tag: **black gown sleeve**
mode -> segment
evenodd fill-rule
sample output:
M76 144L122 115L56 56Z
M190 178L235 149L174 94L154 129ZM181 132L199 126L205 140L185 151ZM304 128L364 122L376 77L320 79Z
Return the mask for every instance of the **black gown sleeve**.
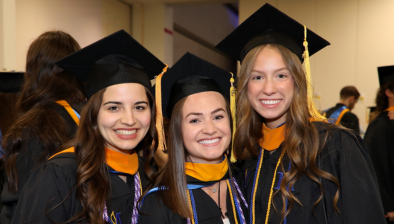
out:
M385 218L376 177L367 149L362 139L357 134L342 130L338 130L328 142L321 156L323 169L334 175L338 180L340 184L340 191L339 200L337 204L340 211L339 216L343 223L385 223ZM336 190L331 181L324 179L323 183L325 190L326 209L329 223L338 223L334 219L338 218L338 213L334 211L333 201Z
M185 224L187 219L182 219L178 214L174 214L171 209L170 209L165 205L160 197L159 197L157 191L149 194L145 197L142 205L140 211L139 215L138 224L153 224L151 223L160 224Z
M390 121L387 116L387 113L382 113L370 124L365 135L364 139L369 151L375 170L379 183L380 192L385 212L390 212L394 211L394 121Z
M348 113L345 113L341 121L341 124L345 127L350 129L354 131L358 134L360 134L359 124L359 120L357 116L354 114L350 112L346 112Z
M76 212L81 210L81 206L77 200L75 194L74 184L75 182L75 175L72 170L69 170L55 163L47 162L34 171L27 182L25 187L22 191L11 223L15 224L24 223L35 223L39 224L50 223L60 223L69 220Z

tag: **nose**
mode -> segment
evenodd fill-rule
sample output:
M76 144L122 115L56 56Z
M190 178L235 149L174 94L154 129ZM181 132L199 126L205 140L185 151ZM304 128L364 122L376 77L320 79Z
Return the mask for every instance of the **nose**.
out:
M216 133L217 129L215 124L212 120L208 120L210 121L205 122L205 124L203 128L203 131L201 131L205 134L212 135L215 133Z
M135 118L133 113L130 109L130 111L126 111L124 112L122 117L121 119L121 123L125 124L129 126L131 126L135 124Z
M275 94L277 91L276 84L272 77L267 77L266 81L264 82L262 87L262 91L264 94L269 96Z

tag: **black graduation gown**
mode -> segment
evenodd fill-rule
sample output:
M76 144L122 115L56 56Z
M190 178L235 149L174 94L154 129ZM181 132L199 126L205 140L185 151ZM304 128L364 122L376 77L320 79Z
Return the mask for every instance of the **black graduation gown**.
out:
M378 181L380 189L381 197L383 203L384 209L386 213L394 211L394 121L389 119L387 115L389 112L383 112L375 119L370 123L367 129L364 139L365 143L367 146L374 166Z
M343 130L336 130L331 133L326 145L317 160L316 165L321 169L335 176L340 181L340 195L337 205L340 211L339 215L334 209L333 204L333 200L337 190L336 185L332 182L323 178L321 179L324 189L324 203L320 202L313 210L313 205L320 195L320 189L317 183L303 175L296 181L292 190L293 194L301 201L302 207L294 201L294 206L287 217L287 224L302 223L306 223L310 224L317 223L323 224L328 223L342 224L357 223L385 223L385 219L376 178L367 150L362 140L359 136ZM265 149L256 196L255 209L256 224L264 223L267 209L269 196L275 168L282 151L281 145L278 149L271 154ZM271 204L271 206L268 224L278 224L282 221L280 213L283 205L280 191L273 197L273 201L278 211L277 213ZM247 199L250 207L250 203L257 160L252 160L247 163L247 172L246 189ZM320 131L321 140L326 135L328 124L321 122L313 122L315 126ZM285 153L282 163L287 173L289 166L289 160ZM279 186L280 174L277 174L274 186L274 189ZM280 165L277 172L282 172ZM315 215L312 212L314 209Z
M340 122L341 124L341 125L354 131L358 134L360 134L359 125L359 121L357 116L353 113L349 111L343 115L343 116ZM329 116L338 109L343 106L346 106L343 104L338 103L335 107L329 109L326 113L326 117L329 118Z
M82 206L76 197L75 183L76 179L77 165L74 153L63 153L56 156L38 168L34 171L26 184L30 187L25 187L21 193L19 202L16 208L14 216L11 223L15 224L24 223L36 223L40 224L47 223L61 223L66 221L82 210ZM110 172L111 191L108 199L106 203L108 218L113 213L119 216L123 224L130 224L134 205L134 175L127 175L127 184L116 174ZM139 157L139 172L143 188L146 186L148 178L145 174L144 169L144 163L143 159ZM52 210L50 209L59 204L61 205ZM86 220L78 223L87 223ZM110 171L114 170L109 167Z
M147 195L144 200L141 208L139 217L138 224L186 224L187 220L182 218L165 205L160 197L156 191ZM221 216L221 211L216 202L207 194L200 188L192 190L193 195L195 202L197 215L199 224L218 224L223 223ZM226 215L228 218L231 224L235 224L233 209L229 192L227 188L226 201L227 211ZM199 184L203 183L203 182L187 175L187 182L191 184ZM223 180L230 177L226 174ZM240 223L239 219L239 215L237 214L238 223ZM241 205L243 200L239 199Z
M21 191L25 185L32 171L39 165L40 161L40 157L43 150L43 145L41 141L33 134L32 135L32 131L26 128L23 133L24 135L20 153L19 154L16 161L16 166L18 177L18 192L12 192L8 191L8 182L5 174L4 185L1 195L1 202L3 206L1 210L0 219L0 223L4 224L8 224L11 220L19 198ZM78 126L69 114L63 107L55 103L51 107L58 113L59 113L66 123L68 128L67 130L67 134L70 139L74 136L77 130ZM74 105L76 106L75 110L79 111L78 109L82 107L82 103Z

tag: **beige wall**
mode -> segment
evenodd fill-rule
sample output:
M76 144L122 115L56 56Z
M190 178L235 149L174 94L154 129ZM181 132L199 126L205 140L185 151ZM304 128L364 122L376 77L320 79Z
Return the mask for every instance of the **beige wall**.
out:
M42 33L49 30L59 29L69 33L77 40L82 47L86 46L118 30L123 29L130 33L131 27L131 8L126 4L117 0L24 0L15 0L16 4L16 34L15 38L16 44L16 67L7 69L24 70L25 64L25 59L28 47L33 40ZM6 56L12 54L5 52Z
M240 21L244 20L252 13L267 2L271 4L306 26L329 41L331 45L319 52L311 58L312 81L316 95L320 96L320 100L315 100L319 109L325 109L332 106L339 101L339 90L346 85L353 85L357 87L364 100L358 103L353 111L359 118L361 126L365 130L367 126L366 121L366 107L373 105L378 85L377 66L394 65L394 1L390 0L293 0L274 0L270 1L252 0L240 0Z

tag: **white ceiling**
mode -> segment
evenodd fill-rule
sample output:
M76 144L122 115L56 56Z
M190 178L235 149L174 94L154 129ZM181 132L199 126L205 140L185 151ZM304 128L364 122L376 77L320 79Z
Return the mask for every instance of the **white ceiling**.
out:
M160 3L164 3L172 5L183 5L198 4L217 3L235 3L239 1L237 0L120 0L122 1L129 4L133 5L134 4L143 4Z

